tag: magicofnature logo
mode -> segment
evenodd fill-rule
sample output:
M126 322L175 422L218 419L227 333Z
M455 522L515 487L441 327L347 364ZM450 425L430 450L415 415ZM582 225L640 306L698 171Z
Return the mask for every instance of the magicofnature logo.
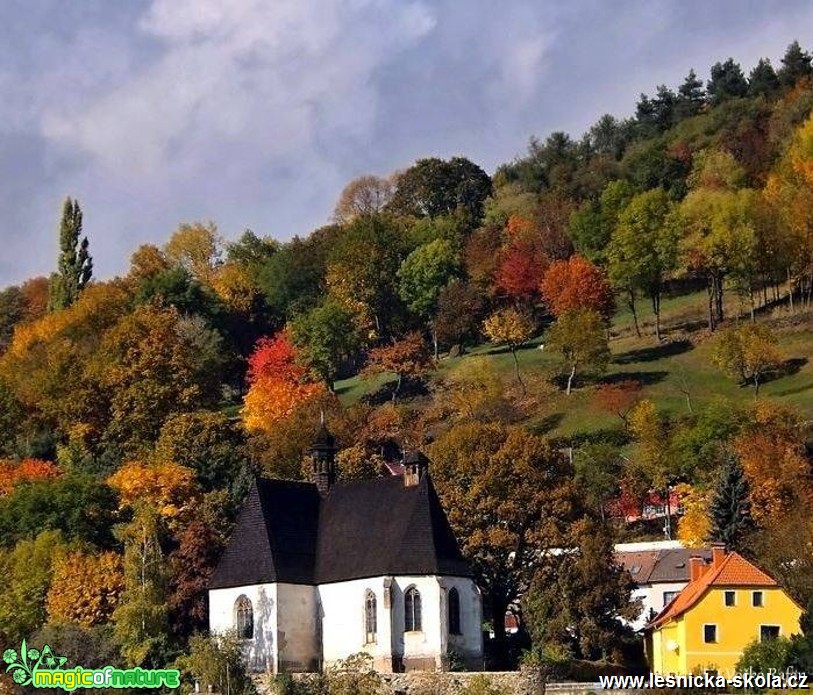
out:
M106 666L100 669L86 669L78 665L68 669L64 668L67 657L56 655L47 644L40 649L29 648L23 639L19 653L14 648L6 649L3 653L3 660L7 666L6 671L15 683L21 686L29 685L39 688L61 688L67 691L72 691L78 688L158 688L162 687L177 688L180 684L180 672L175 669L142 669L137 667L130 669L119 669L112 666Z

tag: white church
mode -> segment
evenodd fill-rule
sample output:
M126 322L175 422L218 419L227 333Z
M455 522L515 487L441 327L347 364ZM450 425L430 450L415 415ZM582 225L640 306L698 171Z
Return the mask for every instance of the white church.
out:
M251 670L275 673L316 671L362 651L372 656L375 669L383 672L447 669L452 658L462 660L471 671L483 669L482 596L462 555L428 474L426 458L419 453L406 457L403 473L366 481L336 482L335 441L323 425L312 450L315 483L257 479L238 517L235 530L209 586L210 629L213 634L233 630L244 642L245 655Z

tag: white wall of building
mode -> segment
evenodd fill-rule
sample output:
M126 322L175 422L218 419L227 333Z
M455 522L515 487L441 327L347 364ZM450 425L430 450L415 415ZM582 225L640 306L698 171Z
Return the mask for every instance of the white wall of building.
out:
M641 630L647 623L653 611L658 614L665 606L664 599L664 593L672 592L679 593L686 586L688 582L665 582L639 586L632 592L631 599L634 600L640 598L642 605L641 611L637 619L630 623L634 630Z
M284 672L310 672L317 671L321 660L320 629L320 611L318 590L315 586L279 583L277 587L277 636L278 670Z
M278 585L274 583L249 586L209 590L209 624L211 633L223 633L236 629L235 614L235 602L243 594L252 602L254 628L253 639L244 641L244 654L250 669L254 671L268 671L276 673L278 661L277 628Z

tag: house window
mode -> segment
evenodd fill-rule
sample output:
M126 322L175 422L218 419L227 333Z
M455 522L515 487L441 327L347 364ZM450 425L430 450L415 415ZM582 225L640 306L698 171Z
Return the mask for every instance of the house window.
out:
M763 598L763 591L753 591L752 594L752 605L755 607L761 607L764 605Z
M253 608L251 601L244 595L240 595L235 603L234 610L234 622L238 639L252 639L254 635Z
M414 631L421 631L422 627L421 616L421 595L415 587L410 587L405 594L405 631L409 632Z
M736 595L735 591L724 591L724 602L726 607L732 607L736 605Z
M707 624L703 626L703 632L704 642L710 644L717 643L717 624Z
M676 597L679 592L675 591L664 591L663 594L663 605L664 607L670 603Z
M376 642L377 632L377 601L374 593L369 589L365 595L365 600L364 604L365 608L365 643L368 644Z
M460 617L460 599L458 590L456 588L452 588L449 592L448 597L448 619L449 633L452 634L457 635L461 634Z
M773 640L777 639L780 635L780 626L776 625L760 625L760 640L761 642Z

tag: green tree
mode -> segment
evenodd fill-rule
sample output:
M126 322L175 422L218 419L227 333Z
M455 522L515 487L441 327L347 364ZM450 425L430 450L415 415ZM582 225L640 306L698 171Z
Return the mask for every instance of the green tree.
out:
M67 549L60 533L56 531L44 531L32 539L19 542L12 550L0 550L0 571L4 579L0 587L0 638L4 645L15 645L20 643L23 638L30 637L46 620L46 597L52 574L54 561Z
M792 87L801 79L810 76L813 72L813 68L811 65L811 55L802 49L798 41L794 40L788 47L785 54L782 59L782 67L779 71L778 78L783 87Z
M785 636L780 636L774 639L762 640L756 639L748 644L744 649L740 658L736 664L736 673L755 673L759 674L784 672L788 667L791 656L792 644L791 639Z
M472 227L476 226L482 217L484 201L492 193L492 185L489 177L480 167L463 157L454 157L447 161L436 158L419 159L413 166L396 176L394 193L387 207L399 214L421 217L435 217L452 214L459 211L466 215Z
M11 341L15 326L23 320L25 316L27 307L25 297L19 287L15 286L11 286L0 292L0 355L5 350Z
M574 458L575 478L584 491L590 508L599 511L601 519L605 520L606 507L617 495L622 470L620 453L617 447L605 442L587 443L575 451Z
M705 93L703 87L703 82L697 76L692 68L678 89L678 94L676 108L676 112L679 119L687 118L698 114L701 110L705 102Z
M711 104L716 105L733 98L746 96L748 89L748 84L739 65L731 57L725 61L715 63L711 69L711 78L707 85L707 90Z
M578 550L547 555L537 568L531 588L523 599L523 610L534 645L543 648L558 646L567 647L571 653L583 659L622 662L624 641L633 642L632 631L621 621L634 619L640 610L640 602L630 600L635 585L630 575L614 561L613 538L607 526L586 519L578 523L574 534Z
M89 243L86 236L81 238L83 217L78 201L69 198L65 199L60 226L60 254L58 260L58 271L50 277L49 298L49 310L54 311L64 308L73 304L92 277L93 265L92 258L89 254Z
M710 513L712 524L712 538L723 543L730 549L738 549L746 535L753 528L750 510L750 489L747 479L737 458L729 454L720 475L710 506Z
M198 634L191 637L187 653L178 658L174 665L182 671L184 679L199 684L202 692L228 693L234 695L254 695L257 691L246 669L246 663L243 657L243 643L232 632L221 635L213 636Z
M0 544L10 544L23 539L29 539L46 530L60 531L67 540L85 541L101 546L109 546L112 541L110 533L117 506L116 495L109 487L90 475L70 474L51 479L33 481L16 486L12 493L0 500Z
M780 86L778 77L769 59L765 58L760 58L758 62L749 75L749 85L748 90L749 96L767 96L773 94Z
M136 666L152 663L165 641L168 627L167 586L168 577L167 566L160 544L161 520L157 511L143 504L136 510L132 521L117 528L117 536L124 546L124 566L125 586L118 606L113 614L116 638L120 642L122 654L129 665Z
M650 297L655 320L656 338L661 341L660 322L660 304L664 281L670 272L676 268L678 257L678 229L673 219L674 207L663 190L655 189L635 196L619 216L618 223L611 239L608 253L610 265L609 270L611 281L618 287L632 293L638 288Z
M300 351L302 363L320 377L331 390L343 361L354 357L362 342L352 314L336 298L328 297L322 304L296 317L290 324L293 342Z
M566 390L567 395L571 394L573 380L578 370L583 369L601 372L605 370L610 358L606 325L600 315L589 309L574 309L565 312L560 316L548 333L547 342L550 348L562 354L569 368Z

